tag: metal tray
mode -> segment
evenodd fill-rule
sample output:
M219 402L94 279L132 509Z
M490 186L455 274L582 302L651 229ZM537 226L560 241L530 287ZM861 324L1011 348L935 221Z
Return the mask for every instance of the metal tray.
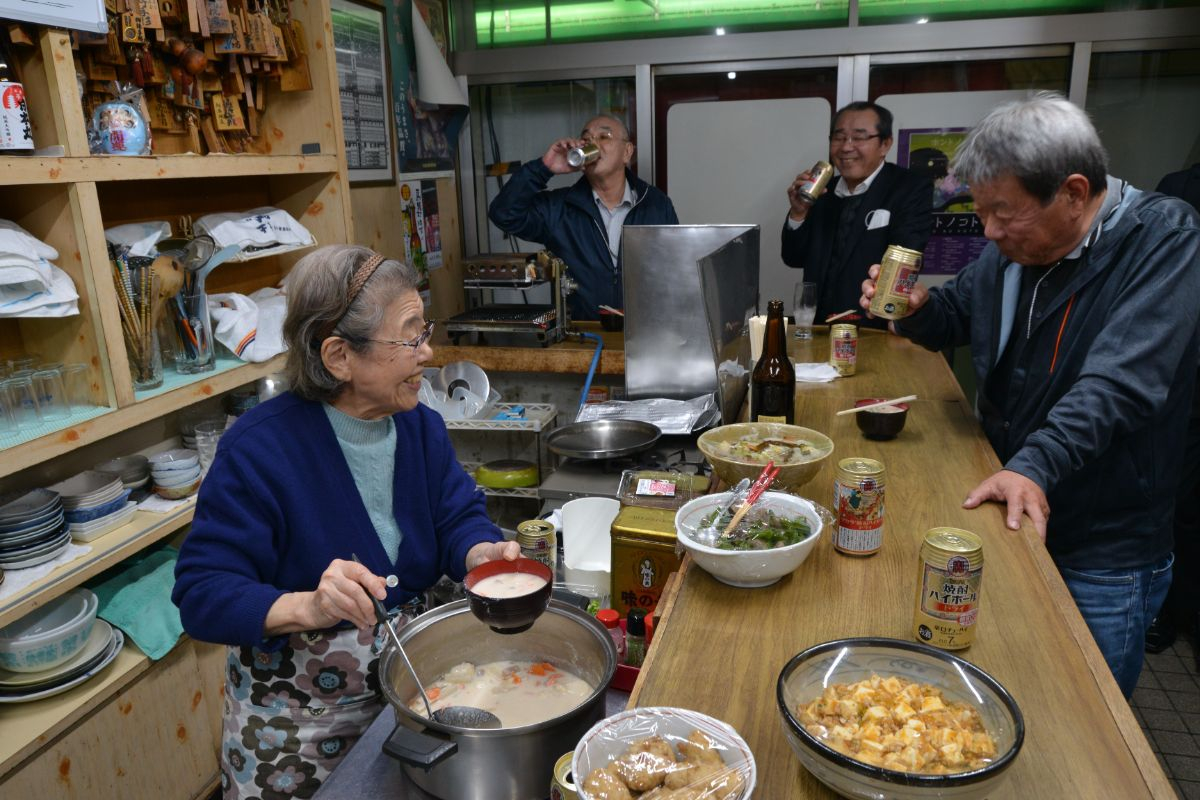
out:
M593 460L623 457L640 452L653 446L661 436L660 428L650 423L632 420L606 419L573 423L556 429L547 435L546 444L551 451L559 455L584 460Z

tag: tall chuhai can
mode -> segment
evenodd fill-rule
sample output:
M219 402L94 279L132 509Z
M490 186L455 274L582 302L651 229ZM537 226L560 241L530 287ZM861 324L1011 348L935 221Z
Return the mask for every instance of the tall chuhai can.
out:
M982 538L972 532L950 527L936 527L926 532L920 551L913 628L913 635L920 641L946 650L957 650L969 647L973 641L978 616L983 564Z
M909 314L909 299L922 265L922 252L890 244L885 251L880 262L880 268L876 283L876 290L870 304L870 311L874 316L887 319L901 319Z

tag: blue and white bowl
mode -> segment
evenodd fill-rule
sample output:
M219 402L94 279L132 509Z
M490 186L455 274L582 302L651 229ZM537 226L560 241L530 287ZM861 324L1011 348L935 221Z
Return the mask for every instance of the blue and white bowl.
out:
M37 609L0 630L0 667L16 672L36 672L52 668L73 657L87 641L95 621L99 601L91 590L78 588Z

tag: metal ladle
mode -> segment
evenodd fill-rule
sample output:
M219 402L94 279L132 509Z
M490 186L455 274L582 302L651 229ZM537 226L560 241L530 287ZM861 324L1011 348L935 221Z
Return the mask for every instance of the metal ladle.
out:
M372 595L368 593L376 614L377 620L387 631L416 684L427 711L429 718L444 725L457 727L482 729L489 728L502 728L502 722L492 713L480 708L464 706L450 706L434 711L416 671L408 657L382 603ZM353 561L362 564L357 555L352 554Z

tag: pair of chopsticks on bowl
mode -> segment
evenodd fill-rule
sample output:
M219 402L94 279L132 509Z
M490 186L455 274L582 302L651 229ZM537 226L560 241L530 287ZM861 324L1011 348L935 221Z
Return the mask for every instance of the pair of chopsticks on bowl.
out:
M606 311L619 316L625 316L623 311L614 308L610 306L604 304L600 304L599 309Z
M727 537L733 531L749 509L769 487L781 469L775 466L773 461L769 461L749 490L746 498L720 536Z
M839 416L877 409L902 403L911 401L917 399L918 395L910 395L891 400L887 400L856 407L843 410L835 413Z

